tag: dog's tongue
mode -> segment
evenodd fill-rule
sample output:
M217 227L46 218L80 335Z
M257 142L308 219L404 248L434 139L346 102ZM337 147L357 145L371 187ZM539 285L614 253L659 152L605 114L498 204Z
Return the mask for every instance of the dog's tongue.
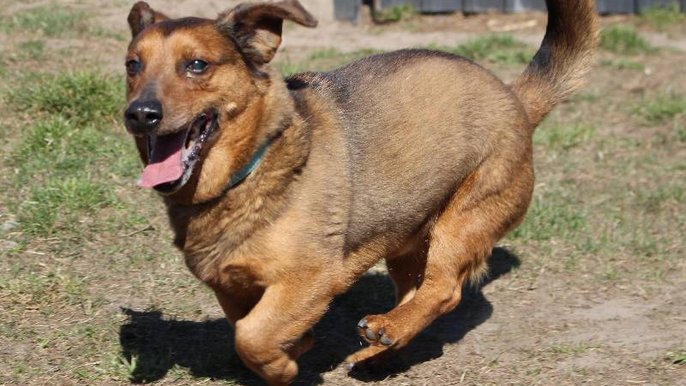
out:
M152 150L150 159L148 164L145 168L138 182L138 186L149 188L165 183L178 180L183 175L182 152L185 140L185 133L181 132L176 134L161 136L157 137Z

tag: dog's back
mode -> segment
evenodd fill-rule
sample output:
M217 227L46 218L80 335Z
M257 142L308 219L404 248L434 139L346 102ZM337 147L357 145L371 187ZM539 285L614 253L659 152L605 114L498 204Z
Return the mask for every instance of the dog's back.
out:
M353 248L379 232L389 233L399 236L405 235L427 219L427 213L435 213L449 198L460 182L486 158L497 151L502 158L510 153L526 151L529 134L525 111L509 87L479 65L458 56L429 50L403 50L368 57L331 72L294 77L290 82L305 81L309 90L331 101L336 107L336 122L346 140L345 156L348 164L351 191L350 224L347 231L348 241ZM316 137L318 128L313 128Z
M530 150L531 134L544 115L580 85L580 81L589 68L592 49L596 45L594 5L592 1L568 2L551 1L549 5L551 19L543 45L525 72L510 87L479 65L460 56L429 50L403 50L368 57L327 73L296 75L290 80L331 101L337 113L333 118L343 132L347 145L345 155L348 163L351 193L350 225L346 233L352 248L380 232L402 235L427 220L426 213L434 213L448 200L455 189L484 159L498 157L503 176L515 174L509 168L518 168Z

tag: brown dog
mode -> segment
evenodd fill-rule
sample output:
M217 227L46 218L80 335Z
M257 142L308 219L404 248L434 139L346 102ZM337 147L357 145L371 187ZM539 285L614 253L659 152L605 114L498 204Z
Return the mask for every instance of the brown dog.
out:
M193 273L213 289L229 321L235 326L236 349L244 363L272 385L288 385L297 375L296 359L314 343L309 331L326 310L333 297L342 292L380 259L386 259L390 276L396 284L397 306L387 314L366 316L358 325L361 336L372 344L347 358L351 366L405 346L423 328L458 305L464 281L480 277L494 243L523 220L533 189L532 132L552 107L579 86L582 76L587 72L597 33L594 0L548 0L549 23L543 44L524 74L509 86L475 63L449 54L426 50L407 50L372 56L330 72L299 74L285 80L269 65L281 41L283 19L313 28L318 22L295 0L273 3L242 4L212 20L195 18L169 19L140 1L133 7L128 19L133 36L126 61L128 107L125 114L127 128L134 136L145 168L139 183L162 193L178 245Z

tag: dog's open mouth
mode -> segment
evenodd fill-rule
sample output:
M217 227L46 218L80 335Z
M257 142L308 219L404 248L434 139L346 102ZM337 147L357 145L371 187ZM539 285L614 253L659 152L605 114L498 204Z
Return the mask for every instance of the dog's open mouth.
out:
M147 136L148 162L138 182L139 186L153 188L159 192L166 194L172 194L187 183L206 143L218 126L218 119L216 111L208 111L201 114L184 129L176 133L160 136L152 134Z

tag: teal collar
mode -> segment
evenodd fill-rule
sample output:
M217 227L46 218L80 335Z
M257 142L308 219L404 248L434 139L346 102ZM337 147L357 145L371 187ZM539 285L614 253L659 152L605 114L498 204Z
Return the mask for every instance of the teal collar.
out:
M224 193L236 186L246 178L258 167L270 145L271 145L275 137L270 137L258 148L248 163L243 166L243 167L233 174L224 189Z

